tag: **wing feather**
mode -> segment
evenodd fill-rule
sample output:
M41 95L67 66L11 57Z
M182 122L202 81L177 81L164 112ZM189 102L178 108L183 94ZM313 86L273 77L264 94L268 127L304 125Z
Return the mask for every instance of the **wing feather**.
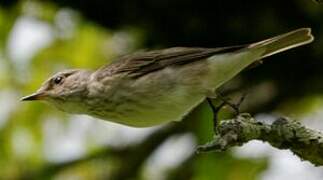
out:
M148 73L154 72L169 66L181 65L186 64L205 59L216 54L233 52L247 47L247 45L241 45L239 46L234 46L218 48L195 48L177 47L159 50L156 50L144 52L139 52L121 57L112 63L103 67L98 70L98 75L103 76L112 75L118 73L128 73L129 76L134 77L139 77Z

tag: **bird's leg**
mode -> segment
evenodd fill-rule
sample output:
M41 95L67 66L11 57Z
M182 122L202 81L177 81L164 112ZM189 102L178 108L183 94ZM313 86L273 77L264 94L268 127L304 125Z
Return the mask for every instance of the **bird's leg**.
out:
M222 95L221 93L217 92L215 93L210 93L207 97L206 99L212 111L213 115L213 129L215 134L217 134L217 127L219 123L218 114L221 109L226 105L227 105L232 108L235 112L235 114L236 116L240 114L240 107L244 100L246 96L246 94L244 94L242 95L237 103L233 103ZM216 106L213 104L212 99L213 99L217 98L222 101L221 102L220 105Z
M230 107L234 110L236 115L239 115L240 113L240 107L244 100L245 100L246 94L244 94L242 95L237 103L233 103L231 102L220 93L217 93L217 97L223 102L224 102L224 104L229 106Z
M220 102L222 103L218 106L214 106L214 105L211 98L206 98L208 103L211 108L213 115L213 130L215 134L217 134L218 118L218 114L221 109L225 104L225 102Z
M209 94L206 99L208 103L212 110L213 114L213 122L214 138L212 141L206 144L198 146L197 151L197 153L201 152L205 152L209 150L206 149L212 149L215 145L216 142L217 144L217 140L216 140L219 135L218 132L218 122L219 124L218 118L218 114L221 109L226 105L230 106L231 108L235 110L236 115L239 115L240 113L240 106L244 100L246 96L245 94L242 95L239 100L236 104L229 102L229 100L225 98L219 93L211 93L213 94ZM221 101L220 105L216 106L213 104L212 99L215 99L213 98L217 98L221 100Z

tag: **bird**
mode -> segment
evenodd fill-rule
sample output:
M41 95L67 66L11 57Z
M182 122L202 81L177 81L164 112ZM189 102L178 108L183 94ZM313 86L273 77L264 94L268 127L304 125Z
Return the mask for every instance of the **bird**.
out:
M301 28L258 42L234 46L214 48L186 47L175 47L157 50L135 52L118 58L114 61L95 70L79 69L64 70L55 74L44 82L36 92L20 99L23 101L40 100L48 103L65 112L75 114L84 114L112 122L134 127L150 127L174 121L180 121L191 111L206 99L216 96L216 90L222 85L234 77L245 68L264 58L286 50L307 44L313 41L314 37L311 33L311 28Z

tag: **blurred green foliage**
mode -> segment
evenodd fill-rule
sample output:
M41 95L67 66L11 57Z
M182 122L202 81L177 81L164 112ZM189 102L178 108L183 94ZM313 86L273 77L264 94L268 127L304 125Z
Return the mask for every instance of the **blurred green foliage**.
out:
M68 68L85 68L94 69L111 61L118 56L142 48L182 45L214 46L215 42L223 46L225 41L234 42L258 40L291 27L311 24L317 39L315 45L283 55L278 55L276 63L269 63L262 67L250 70L226 85L223 91L233 91L233 96L238 96L240 90L253 92L243 109L252 112L274 111L287 114L305 115L317 110L323 105L321 76L322 72L312 72L322 67L323 61L320 61L323 54L320 48L323 43L322 12L322 8L301 0L293 4L300 13L296 18L310 22L297 25L297 20L292 19L290 25L284 25L291 16L280 18L268 3L255 12L232 12L227 16L223 15L224 10L200 14L187 10L182 13L174 8L160 10L157 6L164 7L166 3L159 1L146 11L137 11L139 5L124 1L128 8L122 9L125 15L112 9L105 15L100 7L95 7L95 2L86 9L86 5L72 1L17 1L8 6L0 6L0 108L0 179L124 179L144 179L245 180L258 179L269 163L266 158L237 158L233 152L203 154L199 155L191 153L176 166L166 170L162 177L150 177L147 168L157 172L163 171L157 167L146 167L145 163L155 156L152 154L160 148L160 144L176 134L189 132L195 136L199 145L212 138L211 113L206 104L202 104L182 122L175 125L171 124L169 128L176 127L157 138L149 133L143 139L118 145L96 142L102 135L98 129L111 130L110 124L93 119L87 120L87 130L80 124L84 117L68 115L42 103L19 103L20 97L36 90L45 79L57 71ZM49 40L33 54L31 58L25 57L17 60L11 52L19 51L11 43L17 39L15 32L18 23L23 21L39 24L46 27ZM49 151L76 142L64 141L76 128L83 132L75 133L81 140L73 140L81 143L81 153L77 152L75 156L69 157L74 154L72 148L70 153L54 151ZM208 29L211 17L210 13L217 15L217 22ZM125 4L112 3L110 8L125 7ZM219 1L218 8L230 6ZM194 7L193 1L188 1L186 7ZM227 117L230 111L226 110L220 116ZM117 144L122 138L109 139ZM152 3L144 2L147 7L151 7ZM259 82L268 83L263 88ZM154 10L164 18L157 17ZM126 132L134 129L124 127ZM29 40L23 37L19 42ZM159 138L161 143L153 144ZM262 8L265 12L257 14ZM183 0L177 4L186 4ZM176 154L167 155L175 158ZM26 26L19 30L31 28ZM238 16L245 13L249 16ZM73 6L74 10L65 6ZM217 35L209 35L210 31ZM197 8L205 7L199 4ZM33 34L41 33L35 30Z

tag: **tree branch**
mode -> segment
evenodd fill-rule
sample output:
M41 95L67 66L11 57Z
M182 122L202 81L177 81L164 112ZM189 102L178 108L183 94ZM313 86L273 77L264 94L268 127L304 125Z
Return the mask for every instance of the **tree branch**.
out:
M299 156L302 160L306 160L317 166L323 165L323 135L321 132L307 128L298 122L290 119L281 117L277 119L271 124L267 124L257 121L248 114L244 113L239 115L234 119L226 120L222 121L218 128L218 133L213 140L205 145L198 147L197 152L203 152L215 150L218 151L223 151L234 146L240 146L249 141L254 140L259 140L270 143L274 147L281 149L289 149L295 154Z

